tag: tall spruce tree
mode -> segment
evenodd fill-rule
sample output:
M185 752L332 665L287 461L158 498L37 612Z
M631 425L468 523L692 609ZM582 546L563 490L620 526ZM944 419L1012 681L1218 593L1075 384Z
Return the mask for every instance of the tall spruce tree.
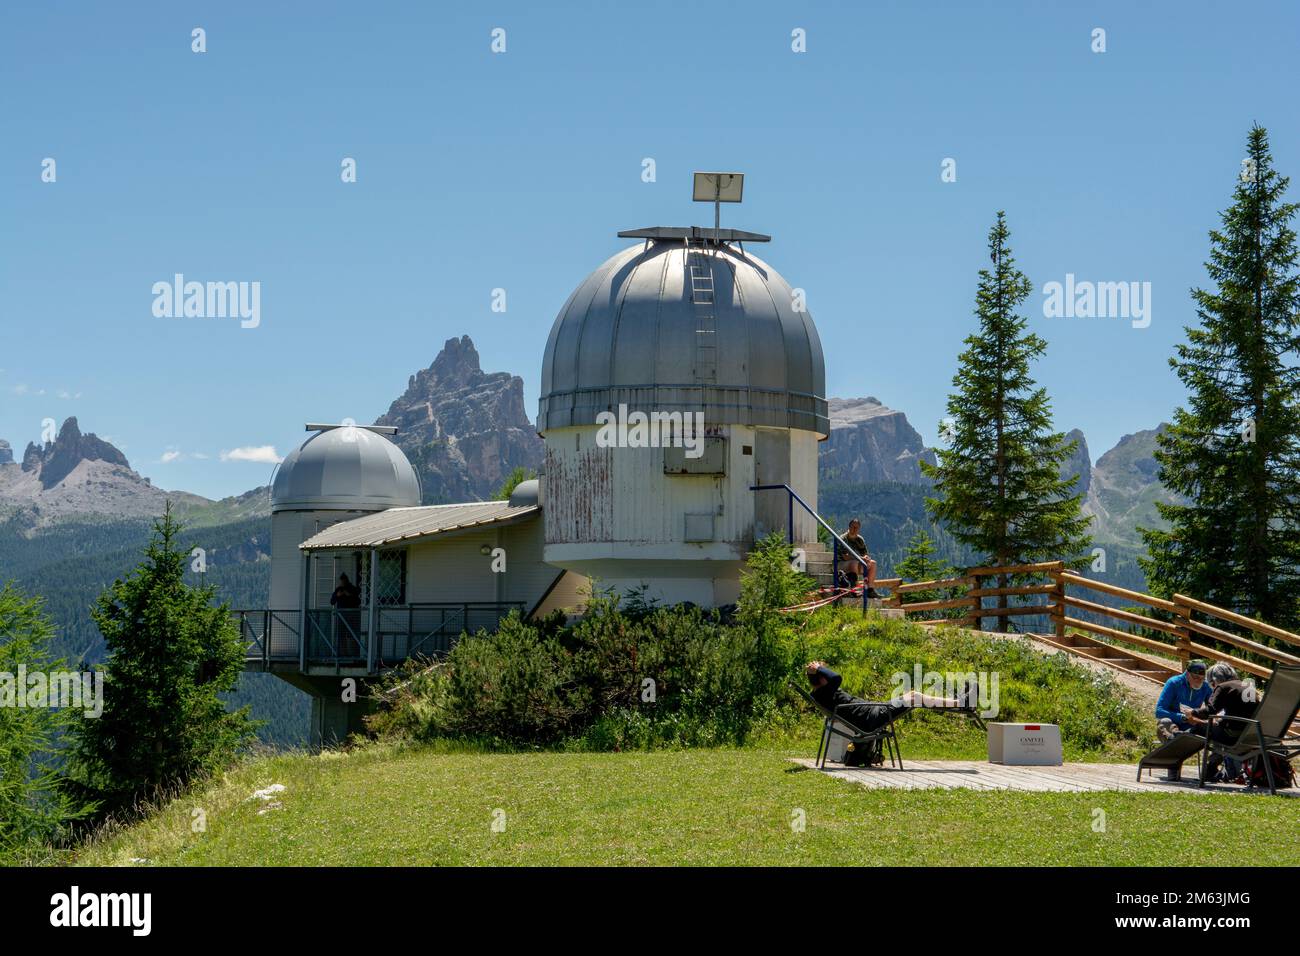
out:
M179 545L180 527L167 507L146 549L142 563L124 580L116 580L99 598L91 614L103 635L108 649L103 714L99 719L83 721L77 734L72 775L81 787L99 800L105 812L121 811L224 768L250 739L254 730L246 708L230 713L220 695L233 690L243 665L244 647L227 605L214 605L215 587L190 587L183 578L189 555Z
M1300 366L1300 284L1296 235L1290 224L1299 205L1282 200L1290 180L1275 171L1265 128L1253 126L1231 204L1221 217L1221 227L1210 232L1210 258L1205 264L1213 289L1192 289L1200 326L1186 328L1186 339L1169 362L1189 392L1186 406L1176 410L1172 425L1157 438L1161 482L1185 502L1156 505L1168 529L1141 529L1150 556L1141 562L1153 590L1162 594L1185 593L1286 628L1300 624Z
M1015 267L1004 213L1000 211L987 239L993 268L980 270L976 303L979 331L967 337L947 405L946 435L949 447L937 450L937 465L921 464L922 471L934 480L935 495L925 500L932 519L944 524L957 540L974 551L981 563L1003 566L1060 559L1077 566L1090 542L1087 530L1090 519L1080 513L1081 494L1074 493L1076 476L1061 477L1061 466L1078 445L1053 429L1048 394L1030 376L1030 362L1044 355L1047 342L1027 330L1027 319L1016 311L1033 289L1029 279ZM998 631L1008 631L1008 616L998 617ZM1000 595L996 606L1007 608L1007 596ZM1001 576L999 586L1010 586L1011 576Z
M33 700L29 683L37 674L47 689L54 681L53 675L67 670L66 662L52 655L53 628L39 599L28 597L8 582L0 587L0 866L35 860L43 845L58 839L70 822L86 814L90 808L76 801L61 786L58 752L62 736L77 718L73 710L53 708L42 694Z

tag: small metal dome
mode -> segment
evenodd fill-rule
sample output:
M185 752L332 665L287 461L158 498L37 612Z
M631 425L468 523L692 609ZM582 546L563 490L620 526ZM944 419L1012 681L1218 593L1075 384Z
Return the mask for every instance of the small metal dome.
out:
M535 506L539 504L539 479L530 479L518 483L509 496L508 504L512 507L520 507Z
M538 430L596 424L596 414L626 403L629 409L647 411L703 411L707 423L785 427L829 435L823 351L810 313L796 311L792 289L777 272L761 260L726 243L698 243L669 238L634 245L611 257L581 284L559 312L549 336L542 368ZM679 234L690 230L662 228L651 232Z
M272 493L272 512L299 510L340 510L373 511L402 506L415 506L421 504L421 491L418 477L402 450L382 435L358 426L345 425L326 429L312 435L284 459L275 474Z

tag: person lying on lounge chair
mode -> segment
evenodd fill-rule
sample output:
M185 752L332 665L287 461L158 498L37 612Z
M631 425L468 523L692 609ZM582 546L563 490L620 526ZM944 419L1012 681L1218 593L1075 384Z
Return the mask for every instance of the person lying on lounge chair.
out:
M884 726L910 709L916 707L947 708L973 708L977 706L977 685L968 682L959 700L930 696L916 690L907 691L902 696L883 703L871 702L853 696L841 690L842 676L832 670L822 661L810 661L804 669L813 688L811 695L822 707L840 716L864 733L869 733Z

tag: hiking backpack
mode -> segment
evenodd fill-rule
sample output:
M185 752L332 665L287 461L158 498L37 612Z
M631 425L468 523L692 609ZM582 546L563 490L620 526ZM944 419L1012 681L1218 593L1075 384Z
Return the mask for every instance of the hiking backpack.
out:
M1288 789L1294 786L1295 782L1294 771L1289 761L1276 754L1269 753L1265 756L1270 762L1275 785L1277 789ZM1261 788L1268 788L1268 777L1263 760L1259 755L1251 758L1245 762L1244 770L1250 786Z

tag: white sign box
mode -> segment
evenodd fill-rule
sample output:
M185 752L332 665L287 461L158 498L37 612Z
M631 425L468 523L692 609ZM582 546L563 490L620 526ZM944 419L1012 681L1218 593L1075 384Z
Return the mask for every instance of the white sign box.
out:
M988 728L988 759L991 763L1031 766L1061 765L1063 761L1060 731L1058 724L989 723Z

